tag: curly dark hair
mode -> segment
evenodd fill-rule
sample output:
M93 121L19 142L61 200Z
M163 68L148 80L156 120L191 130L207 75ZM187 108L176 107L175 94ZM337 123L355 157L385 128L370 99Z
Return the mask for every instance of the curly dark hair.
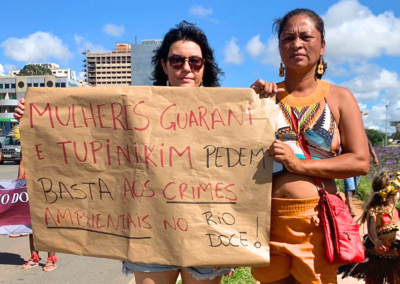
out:
M203 57L205 60L204 66L203 85L206 87L220 87L219 76L223 76L224 74L215 61L213 52L203 31L194 25L185 21L182 21L169 31L164 37L162 44L155 52L155 54L152 58L152 64L154 68L151 79L154 81L153 85L158 86L165 86L168 78L163 69L161 63L162 58L166 63L170 47L174 42L182 40L183 41L192 41L199 45L201 49Z
M300 9L295 9L289 12L282 18L275 20L273 25L273 29L277 35L279 41L280 37L280 36L283 31L283 29L289 20L291 18L298 15L303 15L307 16L313 20L315 24L316 29L320 32L321 36L321 43L325 40L325 35L324 22L320 16L313 11L308 9L302 8L298 8ZM328 68L327 64L323 58L322 58L324 69L323 67L324 71L322 75L317 73L318 66L317 66L315 74L318 79L321 79L322 77L325 73L327 68Z

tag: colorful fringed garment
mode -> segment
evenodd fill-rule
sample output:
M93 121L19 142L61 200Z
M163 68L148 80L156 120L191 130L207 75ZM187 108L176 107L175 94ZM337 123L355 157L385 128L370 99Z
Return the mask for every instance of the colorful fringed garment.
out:
M298 121L298 127L299 133L303 133L313 159L321 159L333 157L339 155L341 151L340 134L333 116L326 101L326 97L329 92L330 87L329 83L325 81L317 80L317 88L312 94L306 97L295 97L286 91L277 95L277 102L281 110L278 115L277 128L276 137L280 140L284 142L291 147L298 158L305 159L304 154L298 143L297 135L293 128L293 124L291 116L292 110ZM285 83L283 82L278 84L278 88L282 88L286 89Z

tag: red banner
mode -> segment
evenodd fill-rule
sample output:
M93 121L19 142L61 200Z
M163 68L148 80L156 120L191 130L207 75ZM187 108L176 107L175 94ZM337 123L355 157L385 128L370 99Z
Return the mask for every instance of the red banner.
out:
M0 189L0 226L13 225L31 225L31 221L29 205L29 198L27 192L26 187L22 188L14 189Z

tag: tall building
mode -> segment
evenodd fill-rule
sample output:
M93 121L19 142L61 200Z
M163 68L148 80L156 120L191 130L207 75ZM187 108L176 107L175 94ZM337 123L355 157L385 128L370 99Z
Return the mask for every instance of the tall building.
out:
M132 58L131 85L151 85L154 83L150 79L153 68L152 63L151 65L151 60L154 54L154 51L158 49L162 45L162 40L142 40L140 44L132 45L131 50L132 53L131 58Z
M91 86L114 85L130 85L131 81L131 45L127 43L116 43L116 49L109 52L104 52L86 51L82 53L87 57L83 60L86 63L83 65L87 83Z

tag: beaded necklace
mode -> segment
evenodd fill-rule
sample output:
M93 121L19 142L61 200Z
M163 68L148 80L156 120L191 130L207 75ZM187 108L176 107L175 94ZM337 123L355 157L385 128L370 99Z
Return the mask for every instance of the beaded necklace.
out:
M321 101L323 101L329 92L330 84L325 81L317 80L317 86L313 93L306 97L296 97L290 94L286 91L286 86L284 82L278 84L278 88L284 88L285 90L277 95L277 100L287 123L293 130L293 123L291 117L292 109L297 118L298 124L297 130L298 128L299 133L303 133L309 129L321 115L324 109L321 105Z

